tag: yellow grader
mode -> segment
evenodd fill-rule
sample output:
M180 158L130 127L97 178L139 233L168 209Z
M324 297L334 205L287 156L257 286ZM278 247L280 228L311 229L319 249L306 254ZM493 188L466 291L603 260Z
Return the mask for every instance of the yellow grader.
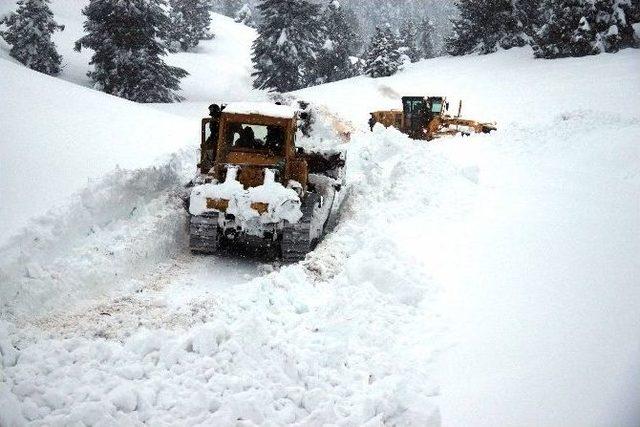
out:
M449 102L443 97L429 97L407 96L402 98L403 110L373 111L369 122L371 130L377 122L386 127L394 127L414 139L425 140L429 141L441 137L459 134L466 135L472 133L488 133L498 129L494 123L483 123L461 118L462 101L460 102L457 116L448 115Z
M190 222L190 250L195 253L215 253L223 246L233 243L275 249L285 261L302 260L324 235L329 219L336 205L343 178L344 156L339 152L323 152L307 150L295 145L299 114L294 107L265 103L234 103L224 106L210 105L210 117L202 119L201 156L197 175L192 184L188 206Z

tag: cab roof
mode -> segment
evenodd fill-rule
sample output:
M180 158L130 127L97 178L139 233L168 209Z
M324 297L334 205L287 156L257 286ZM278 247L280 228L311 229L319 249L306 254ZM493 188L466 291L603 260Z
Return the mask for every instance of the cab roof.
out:
M292 119L296 117L297 110L290 106L282 105L278 105L274 103L260 102L236 102L227 104L223 112L224 113L252 115L251 114L277 118Z

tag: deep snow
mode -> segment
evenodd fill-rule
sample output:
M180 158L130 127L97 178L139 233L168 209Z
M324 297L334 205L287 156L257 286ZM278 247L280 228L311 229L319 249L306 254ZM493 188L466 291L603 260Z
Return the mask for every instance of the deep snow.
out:
M299 92L357 127L348 151L348 193L338 226L304 262L292 265L231 257L193 257L186 252L185 214L180 197L182 186L193 174L200 116L210 100L258 100L265 95L250 89L248 51L253 31L218 17L228 28L196 53L175 55L197 70L184 89L194 103L144 107L29 72L1 58L2 88L13 101L0 111L3 120L1 196L8 221L25 222L16 212L38 215L57 201L60 207L39 218L0 250L0 425L45 424L95 423L120 424L235 424L364 425L515 425L637 425L640 376L640 287L640 199L640 78L637 73L638 50L578 59L536 61L525 48L482 57L440 58L420 63L389 79L356 78ZM411 141L394 130L367 131L367 111L398 106L398 96L418 93L464 99L464 116L498 122L498 133L426 143ZM220 55L229 55L225 78L206 70ZM61 77L81 85L85 68L78 62ZM68 16L77 16L77 3L56 1L53 6ZM113 122L89 120L94 110L107 111ZM31 174L36 174L26 189L6 199ZM25 160L42 166L43 172L22 169ZM32 112L58 120L24 120ZM157 142L141 137L150 127ZM9 143L22 135L26 146ZM90 150L107 142L110 149Z
M379 108L399 107L398 94L436 94L464 100L463 117L498 121L498 133L431 143L429 151L444 155L472 185L452 188L440 208L409 223L398 223L390 230L405 248L415 250L444 291L444 311L452 328L449 337L458 344L440 357L437 373L441 387L440 407L444 425L460 426L477 425L637 425L640 418L640 317L637 310L640 300L640 114L639 51L630 49L614 55L547 61L533 60L527 48L480 57L440 58L412 65L405 72L389 78L373 80L361 77L301 91L299 96L322 103L355 123L365 124L368 111ZM413 165L430 161L410 153Z

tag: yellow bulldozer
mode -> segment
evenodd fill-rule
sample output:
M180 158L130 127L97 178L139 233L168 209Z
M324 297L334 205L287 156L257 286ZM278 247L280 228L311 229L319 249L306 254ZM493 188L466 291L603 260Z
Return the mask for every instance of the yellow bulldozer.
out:
M201 156L196 177L191 184L188 206L190 224L189 231L189 245L192 252L210 254L231 244L275 249L285 261L299 261L323 238L330 217L335 211L343 180L344 155L339 151L311 151L295 145L299 113L294 107L265 103L233 103L226 105L213 104L210 108L210 116L201 121Z
M457 116L448 115L449 104L446 98L437 96L432 97L406 96L402 98L403 110L377 111L370 113L369 125L372 130L377 122L386 127L394 127L414 139L429 141L440 137L460 134L467 135L474 133L489 133L497 129L495 123L483 123L461 118L462 102L460 101Z

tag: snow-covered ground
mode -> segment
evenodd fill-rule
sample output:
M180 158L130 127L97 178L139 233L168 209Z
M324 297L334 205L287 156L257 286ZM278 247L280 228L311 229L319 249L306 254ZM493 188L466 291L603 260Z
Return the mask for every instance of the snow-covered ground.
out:
M498 133L430 144L429 152L444 155L468 181L466 186L452 188L442 206L410 223L397 223L392 229L403 247L414 250L445 293L443 302L451 328L450 338L457 344L439 359L440 406L444 425L462 426L475 425L636 425L640 420L640 320L640 261L640 96L639 51L628 50L615 55L552 61L535 61L527 48L481 57L441 58L416 64L403 73L384 80L361 78L301 91L301 96L321 103L362 125L373 108L399 107L396 94L441 94L464 99L463 116L498 121ZM410 165L423 165L431 160L410 152Z
M0 45L0 97L10 100L0 107L0 232L5 242L0 252L0 425L131 425L147 424L255 425L376 425L635 426L640 419L640 261L640 83L638 50L581 59L536 61L525 48L482 57L442 58L424 61L389 79L358 78L300 91L299 96L320 103L357 127L348 149L348 192L338 226L304 262L290 266L234 256L194 257L187 252L182 186L193 174L200 116L210 100L261 100L265 95L250 89L249 47L254 31L217 16L213 26L218 38L204 43L198 52L170 56L169 60L193 73L182 85L189 103L145 106L123 101L86 88L86 56L61 49L70 62L60 80L33 73L15 64ZM394 130L367 131L367 112L383 107L398 107L398 97L407 94L439 94L464 99L464 116L498 121L498 133L428 143L411 141ZM81 30L80 2L56 0L52 4L72 41Z

